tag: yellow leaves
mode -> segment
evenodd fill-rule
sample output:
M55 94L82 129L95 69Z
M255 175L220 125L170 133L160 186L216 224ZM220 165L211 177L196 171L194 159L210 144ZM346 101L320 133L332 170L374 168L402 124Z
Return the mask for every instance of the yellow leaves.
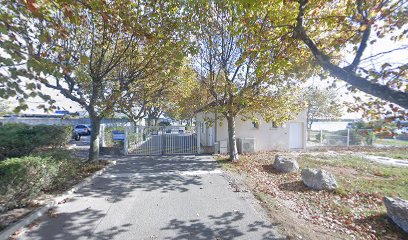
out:
M89 57L82 55L84 56L81 56L80 60L81 64L86 65L84 64L88 64L89 60Z
M366 24L365 24L360 27L360 31L365 31L367 29L368 25Z

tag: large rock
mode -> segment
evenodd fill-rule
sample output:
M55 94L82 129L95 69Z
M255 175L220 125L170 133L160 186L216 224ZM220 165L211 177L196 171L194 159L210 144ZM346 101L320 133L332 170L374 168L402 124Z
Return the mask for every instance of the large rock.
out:
M321 190L325 189L329 190L336 189L337 187L337 183L334 177L331 173L321 169L312 169L306 168L308 169L303 169L301 173L301 177L303 182L307 187L317 190Z
M386 207L387 211L387 215L392 219L392 221L406 232L408 233L408 201L398 198L396 198L384 197L384 203Z
M273 166L275 169L281 172L289 173L292 172L298 172L299 168L299 166L296 160L295 160L278 155L276 155L275 160Z

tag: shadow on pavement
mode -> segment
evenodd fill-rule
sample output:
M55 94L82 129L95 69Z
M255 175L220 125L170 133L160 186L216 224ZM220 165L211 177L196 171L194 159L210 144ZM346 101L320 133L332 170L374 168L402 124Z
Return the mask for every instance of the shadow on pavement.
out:
M252 232L256 232L261 230L265 232L260 239L275 239L280 240L287 239L279 237L275 234L273 228L277 226L263 221L256 221L247 225L245 229L237 224L244 218L244 214L238 211L234 212L226 212L219 216L210 215L206 218L209 221L206 221L195 219L187 221L183 221L175 219L171 220L166 227L165 227L160 230L169 230L173 231L178 235L175 237L167 237L164 239L182 240L193 239L197 240L218 239L223 240L234 239Z
M177 156L170 156L130 156L118 161L116 166L108 172L112 174L127 172L127 173L150 174L163 174L184 171L211 171L216 169L217 165L215 161L201 158L196 156L191 155Z
M26 233L26 239L51 239L55 240L78 239L87 239L89 238L101 240L110 240L115 236L124 232L127 232L131 224L125 224L118 226L114 226L103 232L94 232L95 227L105 215L100 211L88 208L84 210L66 213L61 213L51 216L49 214L48 220L41 223L41 227L35 231L30 231ZM58 219L58 221L53 220L53 218Z
M202 185L200 174L195 174L195 172L206 171L212 171L217 169L216 163L213 161L201 159L195 156L167 156L165 157L138 157L124 158L117 161L117 164L102 176L95 179L93 183L81 189L77 194L81 196L94 197L100 197L109 198L111 202L117 202L129 196L134 190L151 191L159 191L163 193L172 191L185 192L189 190L188 187L193 185L198 186ZM192 173L188 175L179 174L181 173Z

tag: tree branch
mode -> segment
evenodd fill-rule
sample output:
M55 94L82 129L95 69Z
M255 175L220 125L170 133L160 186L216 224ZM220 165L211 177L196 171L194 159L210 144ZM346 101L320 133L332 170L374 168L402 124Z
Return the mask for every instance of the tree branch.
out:
M324 69L330 72L331 75L346 82L361 91L387 101L395 103L407 109L408 109L408 94L400 91L394 90L384 85L374 83L365 78L358 76L355 72L348 68L342 68L335 65L331 63L330 57L322 52L316 45L311 38L307 35L303 25L303 21L306 7L308 0L298 0L299 4L299 8L296 25L294 29L293 38L299 39L305 43L312 53L316 59L318 64Z

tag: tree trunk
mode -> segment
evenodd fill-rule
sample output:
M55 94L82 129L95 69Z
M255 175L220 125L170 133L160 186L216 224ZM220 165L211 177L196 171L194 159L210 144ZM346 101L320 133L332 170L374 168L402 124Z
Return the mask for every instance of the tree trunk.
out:
M239 160L239 156L238 154L236 141L235 128L235 117L233 116L229 116L227 117L228 125L228 140L229 148L230 160L234 161L238 161Z
M99 156L99 141L100 127L101 119L98 117L94 115L90 115L91 123L91 134L90 145L88 161L93 161L98 160Z

